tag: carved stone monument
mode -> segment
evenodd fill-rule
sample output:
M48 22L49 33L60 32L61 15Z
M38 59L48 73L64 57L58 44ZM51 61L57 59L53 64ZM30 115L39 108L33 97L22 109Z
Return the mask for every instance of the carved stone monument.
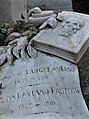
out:
M77 65L69 61L47 54L41 52L36 50L33 46L32 42L27 43L29 42L26 36L25 37L21 37L12 41L6 46L1 46L0 49L0 119L25 119L23 118L30 119L82 119L89 119L89 112L83 98L80 86L78 70ZM86 23L81 21L80 19L79 24L80 25L79 28L83 28L85 24ZM65 37L63 32L62 31L63 34L60 33L60 28L62 27L58 27L58 33L59 33ZM52 19L45 22L48 23L43 25L44 28L51 20L56 21ZM69 42L68 40L69 36L74 35L74 31L72 35L71 33L66 40ZM76 32L79 30L77 25ZM65 48L65 43L64 46Z
M57 17L52 19L52 18L45 22L40 28L42 29L46 27L48 24L51 28L42 30L39 34L32 39L32 42L35 48L42 51L58 56L70 61L75 62L73 63L78 63L81 58L87 49L89 45L89 27L89 16L87 15L82 14L73 12L61 12L63 13L59 13ZM53 26L55 26L54 30L53 28L52 30ZM54 21L56 20L57 22Z
M22 14L27 21L27 13L26 0L1 0L0 3L0 14L1 12L0 19L0 23L7 22L16 21L17 20L21 20L21 16Z

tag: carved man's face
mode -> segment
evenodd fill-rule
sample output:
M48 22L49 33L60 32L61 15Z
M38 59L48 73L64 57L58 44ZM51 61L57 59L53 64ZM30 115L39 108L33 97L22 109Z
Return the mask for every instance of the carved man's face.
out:
M81 30L81 29L85 24L83 20L76 18L71 18L67 20L62 22L58 31L59 35L63 36L68 37L74 34L75 33L77 32L75 31Z

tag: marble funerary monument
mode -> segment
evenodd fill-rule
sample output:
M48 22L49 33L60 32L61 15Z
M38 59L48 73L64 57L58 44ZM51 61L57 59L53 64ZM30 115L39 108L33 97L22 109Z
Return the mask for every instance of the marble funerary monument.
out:
M36 119L34 118L41 119L89 119L89 112L85 102L83 98L80 85L78 69L77 64L87 49L88 47L89 35L88 30L89 32L89 16L87 15L71 12L63 12L55 15L53 11L43 11L38 8L31 9L28 14L28 18L30 23L39 23L41 31L37 35L31 39L31 42L28 42L28 36L21 37L10 42L9 42L7 46L1 46L0 49L0 119Z

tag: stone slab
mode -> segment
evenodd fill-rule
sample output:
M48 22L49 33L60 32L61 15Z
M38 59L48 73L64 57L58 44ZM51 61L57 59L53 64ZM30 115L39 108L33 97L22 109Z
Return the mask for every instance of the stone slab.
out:
M87 117L85 118L85 116L81 116L83 117L79 116L74 116L76 117L68 116L60 116L59 114L51 113L53 114L48 114L34 115L29 115L31 116L27 115L29 116L18 117L14 117L10 116L11 117L7 117L5 116L0 118L3 119L3 118L6 119L89 119L89 116L86 116Z
M63 12L60 14L59 12L59 15L63 16L65 20L62 23L58 22L57 27L54 29L48 28L41 31L32 39L33 46L37 49L41 51L42 51L58 56L63 58L69 61L76 63L78 63L81 58L86 51L89 46L89 15L79 14L81 13L69 12Z
M27 21L27 13L26 0L1 0L0 3L0 14L1 12L0 19L0 23L9 22L13 21L16 22L17 20L21 20L22 19L21 16L22 13L25 18Z
M24 119L22 118L31 119L36 119L34 118L41 119L45 119L43 118L52 119L70 119L78 119L88 119L87 116L89 116L89 113L86 105L82 95L80 85L79 78L78 69L76 65L64 60L44 54L39 52L37 58L35 59L31 58L26 61L21 60L23 59L16 60L12 66L10 66L6 64L0 67L0 83L2 83L2 89L0 89L0 119Z

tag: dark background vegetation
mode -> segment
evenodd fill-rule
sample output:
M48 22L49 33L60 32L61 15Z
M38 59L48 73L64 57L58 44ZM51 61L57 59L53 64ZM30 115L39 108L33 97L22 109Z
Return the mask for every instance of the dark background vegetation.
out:
M86 13L84 14L89 14L89 0L72 0L73 10L73 11L77 12Z
M80 61L78 65L79 70L80 80L81 87L85 101L86 101L86 102L89 110L89 47L87 51L88 52L86 52ZM73 11L82 13L87 14L89 14L89 0L72 0Z

